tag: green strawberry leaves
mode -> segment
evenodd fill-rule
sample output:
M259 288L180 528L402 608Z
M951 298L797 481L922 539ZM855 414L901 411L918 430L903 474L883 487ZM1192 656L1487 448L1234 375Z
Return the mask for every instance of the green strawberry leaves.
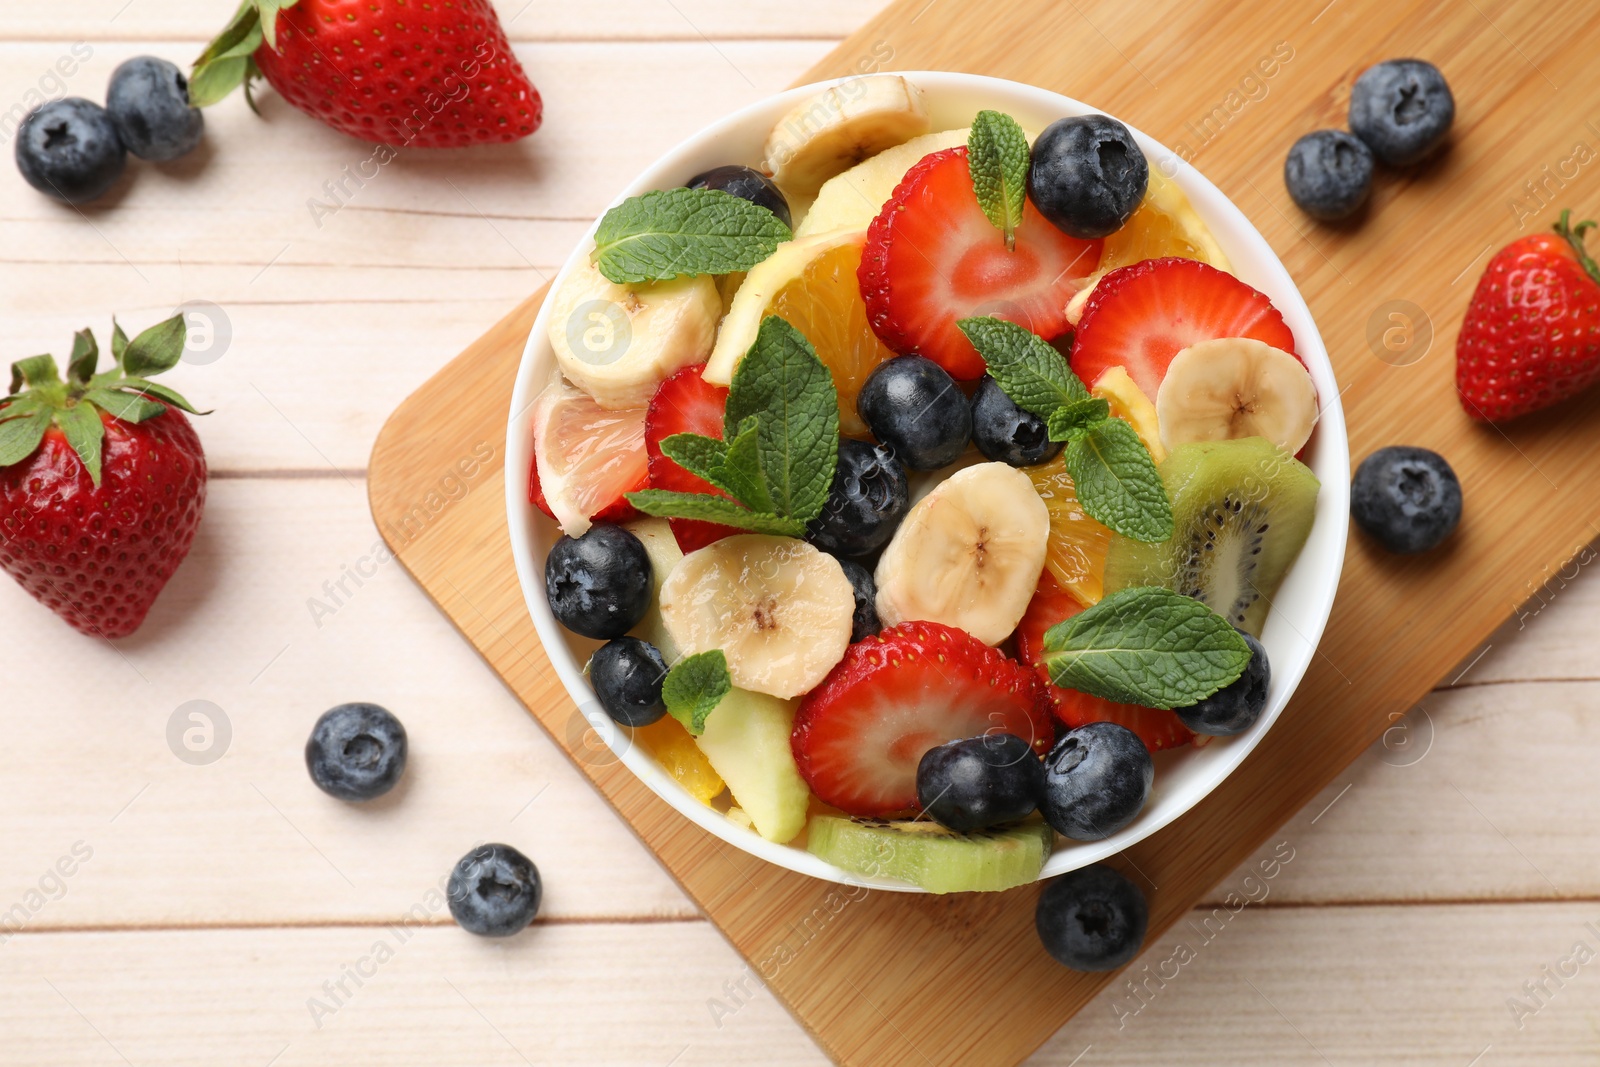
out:
M197 59L189 80L189 101L192 106L202 108L215 104L243 85L248 101L251 82L260 74L253 57L263 43L277 52L276 27L279 11L295 6L299 0L243 0L224 30L212 41Z
M685 657L669 671L663 683L662 698L669 714L682 723L691 736L701 736L706 720L733 687L724 654L721 650L712 650Z
M130 341L119 324L113 323L112 351L116 366L96 374L100 349L90 329L76 333L65 382L52 355L40 355L13 362L9 396L0 397L0 467L15 465L32 455L51 426L59 428L98 488L101 480L105 426L100 413L124 422L140 423L164 414L169 405L193 414L202 414L170 387L149 381L147 377L170 369L182 359L187 335L185 320L180 313L144 331Z
M1144 542L1163 542L1172 536L1174 524L1171 505L1153 458L1135 430L1126 421L1111 416L1108 402L1092 396L1056 349L1018 324L994 318L968 318L956 323L987 363L988 373L1017 406L1045 419L1051 440L1067 442L1064 460L1086 514L1119 534Z
M1240 678L1253 654L1236 629L1202 602L1162 588L1139 587L1111 593L1094 605L1045 632L1043 664L1055 684L1113 701L1165 709L1192 706Z
M837 462L839 428L837 396L832 377L805 336L780 317L769 316L761 323L756 340L735 371L726 402L724 440L693 434L675 434L661 441L662 453L730 496L650 490L629 493L626 499L639 510L652 516L710 521L753 532L798 537L821 512L830 491Z
M971 127L967 144L969 168L977 199L986 217L1003 233L1008 251L1014 248L1016 231L1022 223L1030 158L1030 148L1024 131L1009 115L991 110L978 112Z
M594 258L600 272L614 283L623 284L675 278L682 275L725 274L749 270L770 256L781 243L792 240L792 231L769 210L720 190L678 188L652 191L627 200L608 211L596 229Z

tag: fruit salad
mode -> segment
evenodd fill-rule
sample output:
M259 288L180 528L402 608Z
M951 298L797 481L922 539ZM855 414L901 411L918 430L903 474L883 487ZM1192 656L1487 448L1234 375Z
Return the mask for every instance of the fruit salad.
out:
M773 842L792 844L861 877L904 880L931 892L1002 890L1035 880L1058 841L1101 841L1137 820L1155 785L1158 753L1248 731L1266 710L1272 672L1260 636L1279 586L1310 534L1320 484L1299 458L1318 422L1319 395L1289 327L1269 298L1241 280L1179 186L1150 166L1131 131L1106 115L1069 116L1033 132L1002 112L981 111L962 129L935 130L919 89L902 77L878 74L803 100L773 128L759 168L732 162L616 205L551 295L548 328L556 369L533 403L529 499L561 529L545 561L545 590L554 619L595 646L585 669L600 707L692 795Z

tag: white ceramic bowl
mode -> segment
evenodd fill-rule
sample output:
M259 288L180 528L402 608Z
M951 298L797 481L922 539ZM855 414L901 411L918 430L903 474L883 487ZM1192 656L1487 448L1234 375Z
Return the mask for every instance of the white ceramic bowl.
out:
M1267 711L1249 732L1196 748L1157 753L1155 787L1144 811L1129 827L1099 843L1072 843L1060 838L1040 877L1058 875L1115 854L1178 818L1226 778L1258 743L1282 711L1310 663L1331 609L1343 561L1347 531L1349 464L1346 430L1335 376L1310 312L1281 262L1243 213L1203 176L1161 144L1133 130L1151 165L1177 181L1226 252L1238 277L1268 295L1293 331L1298 351L1310 368L1323 405L1320 420L1304 458L1322 482L1315 522L1307 544L1283 584L1262 637L1273 667ZM551 375L555 359L547 335L548 301L527 341L512 400L507 439L507 507L513 553L527 605L550 660L574 702L623 763L686 818L738 848L783 867L826 880L889 890L921 891L897 880L864 877L829 864L799 847L774 844L691 796L601 711L581 671L596 643L573 635L554 621L542 586L544 559L560 531L527 500L527 472L533 458L529 406ZM797 88L752 104L692 136L652 165L618 195L617 201L651 190L679 186L699 172L727 162L759 165L767 132L799 99L833 82ZM1059 118L1095 112L1091 106L1043 89L999 79L949 72L904 72L904 76L924 90L935 129L966 127L981 108L1008 112L1026 128L1040 130ZM559 286L573 262L592 251L593 226L552 286Z

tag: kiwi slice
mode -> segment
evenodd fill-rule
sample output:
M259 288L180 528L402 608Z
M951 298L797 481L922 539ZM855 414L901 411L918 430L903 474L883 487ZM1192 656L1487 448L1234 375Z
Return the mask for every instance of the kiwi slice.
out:
M1277 589L1310 534L1320 483L1307 467L1262 437L1178 445L1158 467L1172 504L1176 532L1167 542L1148 544L1115 534L1108 549L1105 583L1107 593L1134 586L1161 586L1199 599L1236 626L1258 637Z
M849 871L870 876L898 878L938 894L969 891L1000 891L1036 881L1055 838L1047 823L1034 819L1008 827L961 834L927 820L909 821L858 820L846 817L818 814L809 823L808 850L823 859Z

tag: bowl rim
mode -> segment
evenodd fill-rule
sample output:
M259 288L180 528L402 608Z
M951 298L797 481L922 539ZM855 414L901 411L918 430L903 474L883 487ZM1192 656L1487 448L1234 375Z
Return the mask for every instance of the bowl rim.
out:
M1314 542L1319 544L1318 572L1325 578L1312 586L1309 616L1315 624L1292 629L1303 651L1284 672L1274 663L1273 696L1266 711L1249 731L1185 753L1226 746L1197 781L1186 783L1187 802L1148 806L1132 824L1100 842L1069 842L1059 837L1038 878L1044 879L1100 861L1153 834L1192 809L1238 768L1281 714L1309 666L1330 615L1343 564L1348 533L1349 458L1347 433L1338 386L1326 350L1304 299L1275 252L1240 209L1194 167L1164 145L1121 119L1155 168L1179 185L1230 256L1242 249L1256 264L1255 281L1293 328L1297 349L1316 381L1320 409L1314 443L1324 473L1311 535L1290 573L1306 565ZM844 870L795 845L774 843L692 796L602 711L543 596L542 563L536 560L530 529L543 518L529 501L521 471L531 462L532 444L526 425L533 399L551 378L554 363L540 371L540 346L549 351L547 335L552 302L546 298L525 343L508 415L506 449L506 500L509 537L523 597L549 661L583 719L607 745L594 759L619 760L659 797L699 827L747 853L798 873L844 885L918 893L924 889L895 879L866 876ZM803 97L868 75L857 74L795 87L750 103L692 134L651 163L614 198L607 208L648 190L673 186L688 177L687 158L724 139L731 131L763 115L768 127ZM1053 90L990 76L941 71L882 71L883 75L898 75L920 88L928 99L959 92L973 97L1022 99L1041 111L1064 117L1107 112ZM591 251L598 216L548 286L547 294L557 290L579 257Z

